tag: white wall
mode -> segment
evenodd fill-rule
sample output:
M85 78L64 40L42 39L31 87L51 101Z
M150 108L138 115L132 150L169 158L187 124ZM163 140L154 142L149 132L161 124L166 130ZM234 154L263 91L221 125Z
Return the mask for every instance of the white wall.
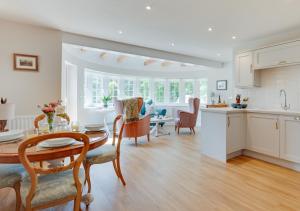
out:
M36 27L29 25L21 24L0 20L0 73L0 97L7 97L9 101L16 104L16 115L26 115L35 114L37 111L37 104L41 104L60 99L61 75L61 32L40 27ZM13 53L18 53L38 55L39 57L39 72L13 71Z

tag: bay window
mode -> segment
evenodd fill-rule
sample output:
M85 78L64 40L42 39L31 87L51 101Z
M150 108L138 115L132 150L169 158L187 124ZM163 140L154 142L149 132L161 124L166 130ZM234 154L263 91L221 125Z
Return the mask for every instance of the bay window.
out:
M194 80L185 80L184 83L184 95L185 103L188 103L188 100L189 98L194 96Z
M85 73L85 91L84 89L85 95L85 99L84 106L87 107L95 107L100 105L101 103L102 98L103 94L103 83L102 78L100 74L94 71L86 70Z
M155 102L159 103L163 103L164 102L165 94L165 81L163 80L158 80L160 81L155 81L154 84L154 97Z
M179 103L179 80L169 80L169 102L172 103Z
M123 81L124 98L129 98L134 96L134 81L129 79L127 79Z
M104 95L119 98L128 98L140 96L144 98L144 100L150 99L151 95L155 103L168 103L175 104L188 103L188 98L198 96L200 99L201 104L207 104L208 94L208 81L206 78L198 79L161 79L139 78L131 78L101 72L88 69L86 69L84 73L84 107L97 107L102 105L102 99Z
M109 96L114 97L118 97L119 91L119 84L117 79L111 78L110 80L109 78L108 88L108 92Z
M142 98L143 97L144 100L149 99L150 95L150 91L149 80L147 79L142 79L140 80L139 81L139 94Z

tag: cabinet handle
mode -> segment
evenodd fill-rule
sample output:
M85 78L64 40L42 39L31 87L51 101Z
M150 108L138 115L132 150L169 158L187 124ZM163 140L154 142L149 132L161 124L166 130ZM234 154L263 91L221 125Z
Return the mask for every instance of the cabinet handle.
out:
M276 130L278 130L279 129L278 124L278 119L276 122Z
M227 125L229 129L230 126L230 117L227 117Z
M277 64L281 65L279 64L284 64L288 62L286 61L281 61Z

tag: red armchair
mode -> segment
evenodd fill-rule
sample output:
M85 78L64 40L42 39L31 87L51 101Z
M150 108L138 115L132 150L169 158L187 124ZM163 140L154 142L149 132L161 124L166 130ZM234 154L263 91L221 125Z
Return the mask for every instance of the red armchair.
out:
M198 98L190 98L189 101L189 109L188 113L187 111L178 110L177 112L177 116L175 124L175 132L177 129L178 135L179 133L180 128L190 128L190 129L195 135L195 131L194 128L196 125L198 114L200 103L200 99Z
M135 143L137 146L137 138L143 136L147 135L147 139L149 143L150 139L150 115L148 114L147 116L147 113L144 117L138 120L130 122L124 122L124 126L123 130L122 137L133 138L135 138ZM120 129L122 127L123 121L121 117L122 116L124 112L124 108L122 100L116 100L114 103L115 109L118 115L115 122L114 123L114 127L113 138L114 140L117 134L117 125ZM138 100L138 107L139 113L141 109L143 104L143 98L139 97Z

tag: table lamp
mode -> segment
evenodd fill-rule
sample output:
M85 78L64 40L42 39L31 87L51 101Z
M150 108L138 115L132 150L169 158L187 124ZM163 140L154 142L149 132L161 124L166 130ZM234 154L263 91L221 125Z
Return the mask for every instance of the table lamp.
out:
M7 129L5 129L7 122L7 120L12 119L15 117L15 104L9 103L5 103L8 101L5 99L1 98L0 107L0 133L3 132L7 131Z

